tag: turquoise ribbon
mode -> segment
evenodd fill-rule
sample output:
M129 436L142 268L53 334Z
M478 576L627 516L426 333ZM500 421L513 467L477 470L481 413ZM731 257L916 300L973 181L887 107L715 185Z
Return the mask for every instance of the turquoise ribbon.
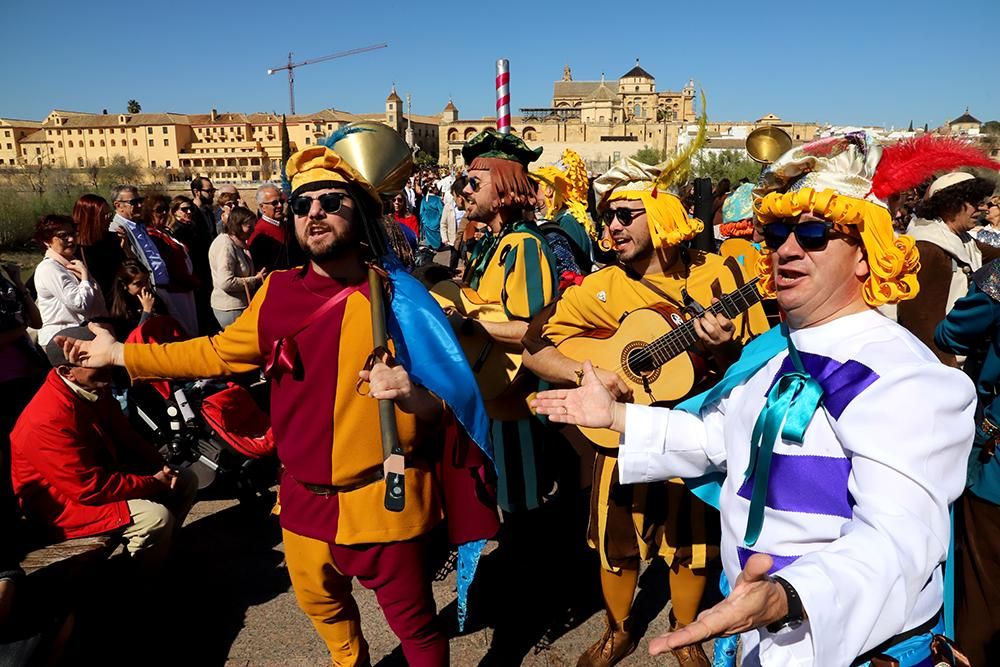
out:
M753 478L753 486L744 542L748 546L753 546L759 538L762 527L773 450L779 434L784 441L802 444L806 430L822 399L824 389L805 370L798 353L789 336L788 341L789 356L795 369L782 375L768 393L766 404L758 417L752 432L750 456L744 479Z

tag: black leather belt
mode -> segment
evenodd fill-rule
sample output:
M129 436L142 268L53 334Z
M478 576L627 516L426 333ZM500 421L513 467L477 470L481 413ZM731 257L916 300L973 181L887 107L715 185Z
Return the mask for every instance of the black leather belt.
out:
M873 659L883 655L885 651L898 644L911 638L930 632L937 624L941 616L940 609L931 619L909 630L903 632L894 636L870 650L859 656L851 663L851 667L857 667L866 663Z
M303 487L307 490L316 495L325 496L331 496L340 493L352 491L369 485L383 479L383 471L379 469L359 481L349 485L336 486L332 485L322 485L306 483L296 480Z

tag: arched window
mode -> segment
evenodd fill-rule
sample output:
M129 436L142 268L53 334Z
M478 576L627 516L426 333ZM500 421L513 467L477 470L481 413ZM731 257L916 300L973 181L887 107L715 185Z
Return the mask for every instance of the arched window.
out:
M459 136L459 131L455 128L451 128L448 132L447 138L449 142L457 141Z
M468 140L475 136L478 133L474 127L470 127L465 130L464 135L464 140Z
M105 165L105 159L102 155L100 158L99 156L99 166L104 167Z
M104 139L100 140L100 145L101 147L105 147L106 145L106 143Z
M94 141L92 140L89 141L89 146L91 147L95 147Z
M138 142L137 139L133 138L132 141L132 145L134 146L138 146Z
M529 126L523 129L523 139L526 141L533 141L537 140L537 132L535 128Z
M634 107L634 116L637 117L642 117L642 109L641 105L637 104Z

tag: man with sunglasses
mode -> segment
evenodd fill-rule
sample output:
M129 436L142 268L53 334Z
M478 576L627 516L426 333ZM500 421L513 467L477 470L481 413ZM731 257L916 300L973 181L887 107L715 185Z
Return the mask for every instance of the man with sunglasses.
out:
M108 230L118 233L122 229L128 240L131 253L140 261L149 272L155 286L165 287L171 282L166 264L148 232L142 218L142 209L143 199L134 185L120 185L113 188L111 195L115 213Z
M742 271L735 260L682 248L680 244L696 235L704 223L688 217L679 199L666 190L665 182L677 177L658 166L649 166L627 158L594 181L595 195L607 237L619 262L586 276L532 321L525 339L525 365L541 378L557 386L579 386L584 361L566 356L556 346L569 338L597 331L616 331L626 314L665 302L680 311L687 305L685 296L707 306L716 298L743 285ZM598 447L592 477L588 542L600 555L600 577L607 616L607 631L579 658L578 667L615 665L636 649L639 638L631 614L641 560L662 557L670 570L671 626L680 628L694 621L708 580L706 568L712 555L717 554L719 538L719 514L692 495L680 482L624 486L619 484L615 453ZM705 357L715 379L738 355L743 342L768 329L765 315L758 304L751 311L732 320L706 312L694 324L704 349L698 359ZM594 368L594 372L617 400L631 400L631 391L613 368ZM682 667L707 667L709 661L699 644L675 650L674 656ZM687 162L671 160L665 166L679 175ZM712 380L708 377L697 385L703 389Z
M933 634L943 632L943 564L949 551L949 506L964 488L966 459L972 442L975 392L967 376L944 365L910 333L878 312L877 306L914 297L918 259L912 238L894 236L887 198L919 182L957 154L926 140L883 148L871 135L861 132L819 140L788 151L765 170L754 193L756 213L768 247L758 266L764 292L774 292L787 322L752 341L714 389L672 409L619 404L587 363L581 388L540 393L535 407L554 421L610 428L623 433L618 460L621 482L643 482L680 476L721 507L722 561L733 592L689 626L651 641L650 652L656 654L718 636L741 634L743 665L896 665L955 664L932 651ZM716 483L708 486L705 474L716 474Z
M310 261L300 269L271 272L243 314L218 335L167 345L123 345L99 334L93 342L63 341L70 357L93 368L113 363L125 366L133 377L195 378L226 375L264 368L271 379L271 421L283 470L279 494L281 523L289 574L298 601L338 665L370 665L368 646L361 631L360 612L351 594L352 579L373 590L391 629L398 635L407 664L422 667L445 667L448 663L448 641L437 622L428 557L429 532L442 522L454 491L464 488L462 513L448 526L471 542L493 536L497 527L496 511L481 480L486 476L477 446L460 455L442 445L455 439L457 426L444 399L418 383L384 351L375 351L367 263L373 259L371 246L381 213L378 190L336 152L321 144L291 155L285 169L291 183L296 237ZM405 453L403 508L387 509L379 400L392 400L400 445ZM404 345L410 360L423 348L436 360L459 353L457 348L408 338L403 330L387 346ZM437 469L460 465L461 479L450 479L446 498ZM452 369L445 360L438 368Z
M278 186L266 184L259 187L256 193L256 200L258 208L258 219L247 244L253 263L255 267L266 267L270 270L277 270L291 268L288 258L286 233L284 220L285 214L284 196Z

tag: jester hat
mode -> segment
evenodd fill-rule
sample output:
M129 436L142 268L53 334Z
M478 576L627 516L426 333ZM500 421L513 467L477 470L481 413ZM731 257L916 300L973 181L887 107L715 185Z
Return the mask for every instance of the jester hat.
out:
M546 216L551 219L564 208L584 227L591 238L596 240L597 234L596 229L587 212L587 196L589 188L589 181L585 165L579 154L570 149L566 149L556 164L543 166L529 173L532 178L553 188L554 193L551 198L546 198Z
M927 135L886 147L872 133L861 131L817 140L789 150L763 171L754 192L754 207L759 221L765 225L777 220L809 213L829 221L840 231L860 238L867 256L869 275L863 286L863 297L868 305L875 306L914 298L919 290L916 274L919 269L919 254L911 237L905 235L895 236L887 200L893 195L920 184L937 172L963 167L1000 168L980 151L960 141ZM769 252L765 251L758 263L762 292L773 295L775 290Z

